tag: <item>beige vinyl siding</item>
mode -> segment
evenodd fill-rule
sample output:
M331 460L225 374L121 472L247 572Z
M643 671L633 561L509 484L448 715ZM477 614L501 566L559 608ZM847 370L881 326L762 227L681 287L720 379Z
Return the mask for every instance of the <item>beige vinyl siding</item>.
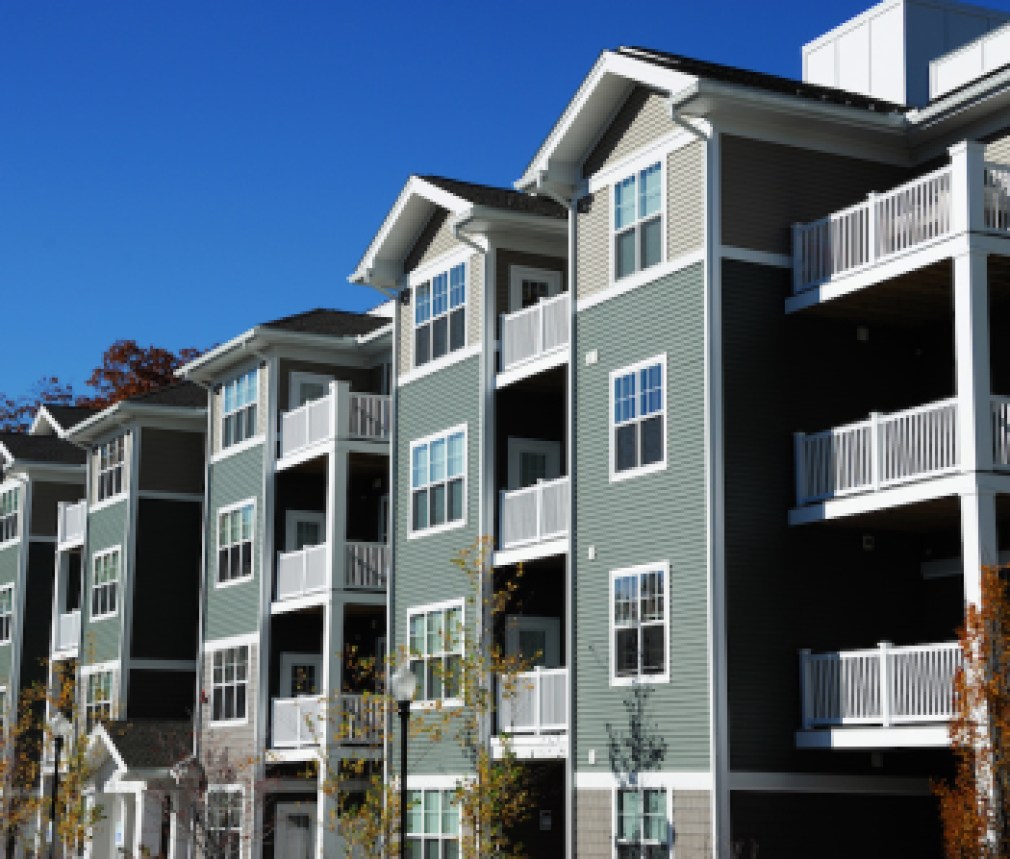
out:
M59 502L76 503L84 497L83 472L81 484L69 483L56 483L33 481L32 490L32 506L30 526L32 535L37 536L55 537L57 533L57 515Z
M449 225L449 212L439 207L434 213L415 244L404 260L404 271L410 271L423 266L461 245L453 235Z
M411 293L409 291L402 296L408 299L398 301L396 307L398 331L398 339L396 346L398 351L397 358L398 376L406 375L412 369L413 351L412 347L413 335L413 305Z
M666 259L674 259L704 247L705 233L705 146L700 140L670 152L666 160L667 221L666 226L667 238Z
M579 203L577 220L578 240L577 267L577 297L581 299L602 291L610 284L610 225L611 187L600 189Z
M123 600L124 583L129 575L127 538L129 511L129 504L125 499L89 514L87 536L87 555L84 559L82 606L83 648L82 661L85 665L120 659L121 619L126 607ZM94 570L94 555L116 546L120 547L119 566L119 583L117 591L117 611L115 615L95 621L91 621L91 600Z
M985 160L1005 164L1010 164L1010 134L1003 130L1000 135L986 144L985 151Z
M861 201L871 191L883 192L908 179L908 171L896 166L730 135L720 137L721 157L722 241L724 245L782 254L791 254L791 228L793 224L812 221Z
M583 175L588 177L654 140L663 134L672 130L673 126L665 96L660 93L638 85L632 91L611 124L584 163Z

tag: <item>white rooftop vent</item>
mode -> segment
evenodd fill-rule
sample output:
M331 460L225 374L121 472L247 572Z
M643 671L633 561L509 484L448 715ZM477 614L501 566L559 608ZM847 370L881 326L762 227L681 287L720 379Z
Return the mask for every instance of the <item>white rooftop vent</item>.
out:
M996 29L960 48L931 61L930 66L930 98L935 99L1003 66L1010 63L1010 24Z
M931 98L932 61L942 58L1002 27L1010 20L1009 13L943 0L885 0L802 47L804 81L859 93L884 100L916 107L925 105Z

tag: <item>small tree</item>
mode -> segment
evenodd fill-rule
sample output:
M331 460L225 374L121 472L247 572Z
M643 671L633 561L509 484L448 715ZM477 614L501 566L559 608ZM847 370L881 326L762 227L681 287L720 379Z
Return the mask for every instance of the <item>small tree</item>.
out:
M27 432L40 406L45 403L64 405L74 404L74 397L71 385L62 382L54 376L40 378L28 393L15 397L0 394L0 432Z
M1010 734L1010 599L999 568L987 567L981 571L981 606L968 605L965 623L958 633L963 662L954 677L955 713L950 725L950 736L955 762L953 782L934 783L933 790L939 799L946 857L950 859L993 859L1010 856L1010 759L1006 741Z
M103 352L101 365L94 369L86 382L95 391L91 397L81 397L80 404L103 408L130 397L145 393L175 382L174 372L181 366L199 355L199 351L191 348L185 348L176 353L154 346L140 347L136 340L117 340Z

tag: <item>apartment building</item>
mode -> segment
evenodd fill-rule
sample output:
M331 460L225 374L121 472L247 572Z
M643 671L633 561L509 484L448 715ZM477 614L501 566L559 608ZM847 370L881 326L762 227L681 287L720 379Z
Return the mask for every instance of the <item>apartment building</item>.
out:
M388 316L317 309L256 326L188 364L179 374L206 387L208 454L206 466L207 504L197 726L198 752L208 790L208 827L228 841L226 829L234 832L233 849L243 856L307 857L341 855L334 828L339 797L326 788L338 779L341 759L369 760L381 767L381 711L371 697L378 689L378 674L345 671L345 661L380 659L385 653L387 580L389 575L388 523L390 416L389 377L391 324Z
M789 80L644 48L623 47L603 52L515 184L516 192L425 175L410 178L350 279L396 298L390 649L407 652L419 684L413 719L459 698L451 684L431 679L461 656L468 586L449 560L481 535L493 535L495 576L523 563L522 593L502 643L543 663L523 680L518 701L502 702L488 742L505 733L544 789L525 844L580 857L938 855L940 838L928 780L951 771L947 737L958 626L966 603L978 599L979 566L999 559L1010 448L1003 363L991 343L1005 312L1005 256L1010 247L1010 30L1005 13L933 0L887 0L803 48L804 80ZM447 791L469 774L458 749L418 742L408 763L411 849L451 857L459 828Z

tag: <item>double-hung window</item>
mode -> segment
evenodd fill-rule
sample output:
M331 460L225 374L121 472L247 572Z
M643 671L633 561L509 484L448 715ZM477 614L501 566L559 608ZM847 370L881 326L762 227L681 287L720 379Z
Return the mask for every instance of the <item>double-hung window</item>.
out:
M666 791L662 789L621 789L616 794L617 848L617 859L658 859L669 856L668 824L666 806Z
M641 680L652 681L664 680L668 675L668 634L669 604L668 587L669 572L667 563L661 563L611 572L612 679L617 685Z
M126 435L121 435L97 447L98 464L97 479L97 500L101 501L119 494L124 491L124 479L126 440Z
M662 224L662 169L659 161L614 184L613 252L615 280L659 263L663 257Z
M463 605L461 601L450 604L420 608L408 612L410 667L417 680L417 699L430 701L459 698L460 693L461 669L464 646L463 625Z
M466 433L463 427L411 444L411 531L415 532L460 523L464 520L465 481L466 471L465 461Z
M112 718L113 710L113 688L114 672L110 670L92 673L87 675L86 698L85 704L87 729L89 731L97 724Z
M117 548L99 553L93 557L92 568L93 574L91 600L91 619L97 619L115 614L117 609L117 594L120 575L120 550Z
M217 580L219 584L250 577L252 572L253 533L255 504L251 501L240 506L223 511L219 514L218 537L218 559Z
M459 839L459 807L453 790L416 790L408 792L407 829L407 855L413 859L456 859L460 856Z
M14 486L0 493L0 543L12 540L19 536L19 505L20 491L18 486Z
M14 588L13 583L0 588L0 644L5 644L11 641L14 604Z
M208 854L221 859L240 859L243 804L243 793L240 787L213 786L208 787L206 824L207 830Z
M221 447L225 448L250 438L256 435L258 390L258 370L253 369L230 381L223 386L223 398Z
M244 720L246 716L249 663L249 646L244 646L215 650L212 655L212 721Z
M415 287L414 294L414 366L420 366L442 357L451 352L464 348L466 339L465 317L466 295L466 264L460 263L447 271L434 276L431 280Z
M650 471L664 467L666 460L665 428L666 406L665 385L666 361L665 355L610 373L611 395L611 472L614 476L630 474L640 470Z

